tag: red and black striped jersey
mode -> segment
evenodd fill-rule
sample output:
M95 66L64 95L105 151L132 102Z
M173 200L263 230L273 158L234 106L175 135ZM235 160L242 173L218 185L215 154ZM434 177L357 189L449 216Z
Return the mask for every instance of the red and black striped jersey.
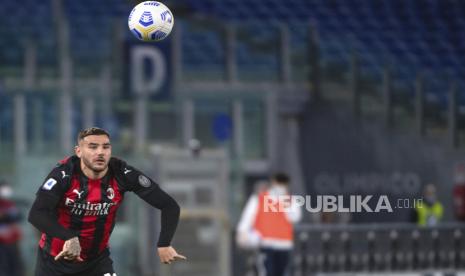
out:
M42 195L46 194L60 200L55 208L58 222L63 227L72 231L78 235L82 250L81 256L84 260L93 258L101 253L109 247L109 239L115 225L116 213L122 202L126 191L132 191L141 196L159 187L152 180L133 167L129 166L124 161L111 157L107 174L100 179L90 179L83 174L80 167L80 158L73 156L62 161L51 171L37 193ZM63 248L64 240L57 237L53 237L43 232L39 244L43 250L52 256L56 256Z

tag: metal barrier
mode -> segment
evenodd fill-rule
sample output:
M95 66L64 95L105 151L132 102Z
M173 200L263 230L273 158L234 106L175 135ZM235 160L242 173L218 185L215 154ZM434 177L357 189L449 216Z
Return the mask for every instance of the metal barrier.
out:
M386 224L340 225L301 225L296 227L296 241L292 266L293 275L309 275L310 273L325 272L396 271L416 271L432 269L450 269L455 270L465 268L465 244L462 239L465 232L465 224L444 224L434 228L428 227L420 228L413 224Z
M230 219L226 203L229 180L229 168L226 152L222 150L204 150L197 156L190 151L176 148L161 147L152 147L154 171L164 190L176 199L181 207L181 214L180 223L173 241L174 247L182 254L188 258L189 262L180 262L172 266L163 266L155 267L152 256L148 253L141 256L149 256L142 264L144 275L160 275L164 276L179 275L199 276L214 275L229 276L231 271L230 256ZM151 225L144 219L142 228L158 227L156 222ZM147 231L145 235L152 236L154 231ZM150 252L151 248L141 248L145 252Z

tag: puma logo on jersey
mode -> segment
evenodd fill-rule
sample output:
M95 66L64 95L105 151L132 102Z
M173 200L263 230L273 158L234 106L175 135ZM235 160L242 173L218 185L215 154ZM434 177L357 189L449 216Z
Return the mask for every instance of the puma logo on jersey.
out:
M126 168L124 170L124 174L126 175L128 173L132 171L133 170L130 170Z
M85 192L83 191L80 192L76 189L74 189L73 192L74 193L78 195L78 199L81 199L81 195Z
M62 179L66 178L64 177L68 177L70 176L66 174L65 171L61 171L62 175Z

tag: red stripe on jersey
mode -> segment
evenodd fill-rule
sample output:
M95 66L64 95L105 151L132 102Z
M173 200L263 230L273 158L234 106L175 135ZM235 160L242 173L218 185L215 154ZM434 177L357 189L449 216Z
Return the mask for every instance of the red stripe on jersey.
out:
M110 246L108 244L113 225L114 225L117 211L119 204L115 205L110 208L109 213L106 219L104 227L104 234L101 242L99 246L99 252ZM110 179L109 188L113 189L113 195L112 201L115 202L121 202L123 197L119 190L119 188L117 182L115 178ZM111 194L107 189L107 196L108 196L112 195Z
M66 228L69 228L71 223L71 217L69 212L62 209L58 209L58 220L59 224ZM50 253L53 257L57 255L62 251L63 247L65 241L57 238L53 238L51 244L51 249Z
M94 238L94 234L96 229L95 227L95 223L100 216L94 215L84 215L82 219L83 225L82 223L82 228L80 238L80 243L82 250L81 256L83 259L87 259L90 252L92 248ZM101 197L102 179L93 180L89 179L88 182L88 190L89 192L85 201L86 202L100 202L102 201Z
M41 235L41 237L39 243L39 247L42 248L44 248L45 244L46 236L43 232Z
M67 156L69 157L66 157L58 162L60 164L66 164L71 157L72 156Z

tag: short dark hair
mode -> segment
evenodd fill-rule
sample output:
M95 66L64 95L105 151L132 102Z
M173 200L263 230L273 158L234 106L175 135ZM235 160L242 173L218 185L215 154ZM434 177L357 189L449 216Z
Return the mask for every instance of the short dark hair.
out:
M290 180L290 178L287 174L280 172L272 175L271 180L275 181L281 184L289 184Z
M105 130L97 127L89 127L91 128L87 128L79 132L77 139L77 143L78 143L86 137L92 135L106 135L109 139L110 137L109 133Z

